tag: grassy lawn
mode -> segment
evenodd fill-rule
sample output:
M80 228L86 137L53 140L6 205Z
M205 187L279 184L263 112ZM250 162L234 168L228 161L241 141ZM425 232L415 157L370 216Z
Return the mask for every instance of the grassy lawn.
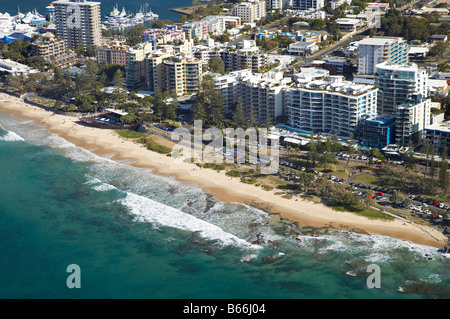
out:
M341 165L332 165L332 168L334 168L334 170L329 168L322 168L316 167L315 169L324 173L324 174L331 175L332 175L338 178L343 178L347 180L349 176L349 172L347 168Z
M354 213L358 215L366 217L372 219L380 219L388 221L394 220L394 217L377 210L373 209L366 209L358 207L352 206L331 206L331 208L337 211L341 211Z
M359 175L353 178L352 181L356 183L368 184L373 185L377 185L378 179L376 176L367 174L363 174L365 175Z
M138 143L144 144L145 147L150 150L162 154L167 154L171 153L171 147L169 147L167 143L163 143L163 141L159 137L152 134L146 133L142 133L132 130L123 130L119 129L115 130L118 135L123 138L131 139ZM171 141L166 141L169 142Z
M143 133L132 130L120 129L116 129L118 130L115 130L118 135L123 138L133 139L137 139L142 137L148 135L148 133Z
M287 181L282 179L277 176L268 174L260 174L256 169L250 168L244 167L246 168L239 168L231 170L229 176L233 176L238 178L243 177L243 182L245 183L254 184L261 187L266 190L278 189L283 190L294 190L297 184L291 181ZM239 171L239 177L237 174ZM234 165L233 163L229 165Z

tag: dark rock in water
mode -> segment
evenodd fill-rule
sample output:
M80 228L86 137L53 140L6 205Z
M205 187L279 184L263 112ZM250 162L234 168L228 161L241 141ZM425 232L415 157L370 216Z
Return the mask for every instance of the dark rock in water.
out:
M281 242L268 240L268 242L267 243L269 248L275 248L275 249L279 248L281 244L279 243Z
M217 202L210 196L208 195L206 198L206 204L205 208L203 212L205 213L209 212L210 209L215 206Z
M264 238L261 233L257 233L259 234L256 234L256 240L253 241L252 244L257 245L262 245L266 244L266 240L265 242Z
M255 219L253 220L249 223L248 228L253 229L251 228L255 228L263 225Z
M444 294L446 294L446 291L435 284L427 282L421 281L419 282L414 282L404 287L401 287L400 291L402 292L411 293L423 294L434 295L440 295L439 298L448 298L450 297L448 295L444 297Z
M189 242L192 243L200 245L205 245L209 242L207 240L201 237L199 237L195 234L189 238Z
M346 265L347 263L351 268L351 269L348 273L354 276L361 277L365 277L369 275L369 274L367 271L367 266L370 264L366 261L360 260L354 260L352 261L346 261Z
M272 263L278 260L279 260L280 256L277 254L271 254L271 255L264 257L263 260L265 263Z
M283 233L287 236L292 235L296 235L300 233L299 231L294 225L290 224L286 224L284 227Z

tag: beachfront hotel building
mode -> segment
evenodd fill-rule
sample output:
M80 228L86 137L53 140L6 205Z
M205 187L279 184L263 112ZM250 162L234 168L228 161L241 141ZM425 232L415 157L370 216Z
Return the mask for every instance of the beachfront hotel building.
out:
M385 62L393 64L404 64L408 63L408 53L409 47L407 41L400 37L370 37L357 42L358 46L358 74L375 74L376 70L376 65Z
M397 106L412 98L414 94L419 94L423 97L428 97L427 72L423 69L419 68L415 63L401 65L384 62L376 65L375 85L379 88L378 99L378 114L386 114L395 112Z
M55 8L55 24L57 28L57 36L63 40L68 48L74 49L80 46L99 46L101 42L101 21L100 2L94 2L83 0L59 0L52 3Z
M330 76L323 79L318 79L310 81L303 81L288 88L286 92L286 107L288 123L291 127L310 132L314 132L335 133L341 136L348 136L355 133L360 120L368 116L373 116L377 114L377 95L378 89L372 85L358 84L348 81L344 81L342 76Z
M250 69L235 71L225 75L214 77L214 82L216 89L220 90L224 96L225 106L224 104L225 113L232 114L235 106L240 100L243 105L247 116L252 108L254 112L254 119L260 124L265 124L268 120L272 123L276 122L277 117L285 116L286 112L285 107L285 94L284 90L292 80L289 78L283 78L283 72L252 73Z
M129 46L124 44L119 41L112 41L108 43L105 43L97 48L96 59L98 64L99 63L113 64L126 65L127 63L127 52L130 48Z

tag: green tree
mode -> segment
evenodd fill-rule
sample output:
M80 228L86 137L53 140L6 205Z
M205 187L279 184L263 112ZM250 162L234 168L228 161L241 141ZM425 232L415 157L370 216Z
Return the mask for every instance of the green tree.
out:
M241 100L239 97L238 102L236 105L234 117L233 119L236 127L245 128L246 124L246 119L245 114L244 107L242 103L242 98Z
M221 58L217 57L212 57L209 61L209 66L210 70L212 71L210 72L223 74L225 69L225 65L223 60Z
M115 87L114 96L116 102L121 100L125 95L125 80L124 73L120 70L122 69L117 69L113 77L113 82Z
M207 118L204 106L202 103L196 103L194 107L194 111L193 118L195 120L201 120L202 122L206 121L206 117Z
M257 122L257 116L256 111L253 105L250 105L249 111L248 114L248 119L247 119L250 126L251 127L256 127L258 123Z
M449 178L448 169L449 167L447 159L448 150L449 149L445 148L443 150L442 157L439 170L439 184L446 196L447 194L449 182L448 180Z
M425 153L427 165L425 169L425 174L428 173L428 165L431 163L429 162L432 148L431 148L433 144L432 143L428 138L424 141L422 151Z
M449 45L447 42L437 42L430 50L430 52L429 52L431 56L434 56L440 59L442 59L445 57L445 53L448 51Z
M219 124L221 119L223 119L223 113L225 101L224 100L223 93L217 89L214 84L213 77L210 75L205 75L202 80L200 91L197 95L195 104L200 104L203 106L206 116L206 124Z
M124 115L120 117L120 119L121 123L126 124L131 124L135 123L138 119L138 117L136 115L132 114L127 114L129 115Z
M308 161L311 161L312 167L314 167L316 166L316 162L318 157L317 142L314 136L314 134L311 134L309 143L308 144L309 153L308 154Z
M436 173L435 160L434 156L435 152L435 150L434 145L431 145L430 152L431 156L430 165L430 176L433 178Z

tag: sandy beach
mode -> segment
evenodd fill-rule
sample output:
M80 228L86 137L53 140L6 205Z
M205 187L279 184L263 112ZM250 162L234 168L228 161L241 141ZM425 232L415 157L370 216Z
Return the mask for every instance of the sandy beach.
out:
M252 201L270 206L273 213L278 213L283 217L297 222L302 225L306 225L318 227L329 226L339 229L359 230L365 232L379 234L430 246L439 247L444 247L447 241L447 237L433 228L419 225L411 224L399 219L390 222L370 219L350 213L336 211L322 204L317 204L298 198L286 199L274 194L277 191L266 191L259 187L240 182L239 178L231 178L223 173L208 169L202 169L193 164L173 161L170 157L153 152L132 141L121 138L113 130L95 128L78 124L78 118L74 117L56 114L28 104L21 99L0 92L0 111L9 113L20 119L34 120L38 124L43 125L47 130L60 136L78 146L90 150L94 149L93 153L100 155L115 153L111 160L135 160L134 166L149 168L156 174L175 177L178 181L195 183L215 198L222 201L242 203Z

